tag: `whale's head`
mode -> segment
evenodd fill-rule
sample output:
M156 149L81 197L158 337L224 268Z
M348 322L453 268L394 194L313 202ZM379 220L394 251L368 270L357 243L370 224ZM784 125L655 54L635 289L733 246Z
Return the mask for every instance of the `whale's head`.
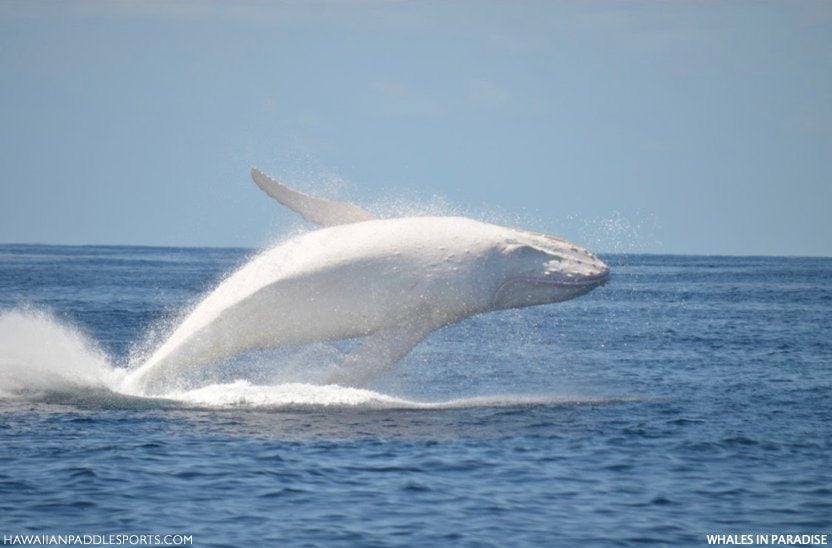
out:
M568 300L584 294L608 282L610 278L609 267L586 249L558 237L518 230L512 230L497 248L495 255L500 265L500 276L496 283L492 304L494 309L517 308Z

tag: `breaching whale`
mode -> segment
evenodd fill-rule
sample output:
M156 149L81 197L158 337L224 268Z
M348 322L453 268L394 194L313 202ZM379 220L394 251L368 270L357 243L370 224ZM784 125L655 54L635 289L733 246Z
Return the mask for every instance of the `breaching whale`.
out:
M360 206L317 198L292 189L253 167L251 177L264 192L310 221L323 227L291 238L261 253L223 281L192 310L164 343L144 363L128 372L124 389L153 394L176 385L177 376L193 368L233 356L243 351L295 344L365 337L363 343L349 356L329 381L340 384L357 384L374 372L393 365L429 334L439 328L485 312L564 301L586 293L610 280L609 268L589 251L558 237L494 225L463 217L414 217L378 219Z

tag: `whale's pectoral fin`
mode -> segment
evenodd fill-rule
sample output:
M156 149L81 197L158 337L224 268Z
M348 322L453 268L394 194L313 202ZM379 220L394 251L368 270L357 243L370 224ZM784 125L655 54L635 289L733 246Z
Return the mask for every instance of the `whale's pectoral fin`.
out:
M349 203L333 201L315 197L292 189L269 176L253 166L251 170L252 178L259 188L274 199L298 213L305 219L310 222L326 226L354 223L374 219L373 215L359 206Z
M394 365L437 327L424 321L416 321L397 325L380 330L366 337L361 346L353 352L346 358L338 371L330 376L328 380L329 384L338 384L344 386L355 386L361 384L373 376Z

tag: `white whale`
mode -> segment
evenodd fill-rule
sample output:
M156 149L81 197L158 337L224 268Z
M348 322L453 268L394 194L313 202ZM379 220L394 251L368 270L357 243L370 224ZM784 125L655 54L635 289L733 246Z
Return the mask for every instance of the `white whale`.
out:
M290 189L253 167L251 175L261 189L308 220L326 227L298 235L260 254L229 277L199 303L147 361L127 374L124 389L152 394L176 384L176 379L192 368L229 357L246 350L294 344L366 337L362 345L347 357L340 371L330 380L339 384L357 384L379 369L392 366L432 331L479 313L570 300L608 282L609 267L582 247L556 237L493 225L462 217L413 217L378 220L359 206L316 198Z

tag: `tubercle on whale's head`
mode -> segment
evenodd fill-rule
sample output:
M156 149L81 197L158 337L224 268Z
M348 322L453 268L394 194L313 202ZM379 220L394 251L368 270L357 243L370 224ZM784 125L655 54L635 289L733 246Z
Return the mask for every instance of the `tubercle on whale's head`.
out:
M517 308L568 300L584 294L609 282L611 276L609 266L584 248L558 237L514 229L499 248L499 259L502 264L501 275L494 292L492 306L496 309Z

